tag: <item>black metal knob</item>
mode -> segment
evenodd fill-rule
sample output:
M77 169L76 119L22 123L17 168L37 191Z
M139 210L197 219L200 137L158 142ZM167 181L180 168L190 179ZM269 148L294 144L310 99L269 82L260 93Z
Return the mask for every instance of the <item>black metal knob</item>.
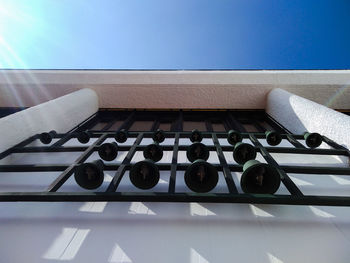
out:
M155 142L160 143L164 141L165 139L165 134L163 130L157 129L159 130L155 131L152 137Z
M255 159L257 154L256 153L255 147L250 144L239 142L237 142L234 148L233 155L235 161L239 164L243 164L248 161L251 160Z
M281 143L282 139L281 135L278 133L274 131L267 131L265 132L266 138L266 140L269 145L275 146Z
M104 174L103 171L104 165L102 161L101 160L97 160L90 163L84 163L78 166L75 171L74 177L78 185L86 189L95 189L101 186L103 182L104 178Z
M197 160L191 164L187 169L185 173L185 182L188 188L195 192L202 193L208 192L215 188L218 182L218 173L215 167L209 163L203 160Z
M102 159L106 161L111 161L115 159L117 157L118 153L118 144L115 142L111 142L113 143L105 143L98 147L98 153L101 158Z
M77 138L80 143L84 144L88 143L91 137L91 133L87 131L82 131L78 133Z
M187 152L186 154L189 161L192 162L199 159L206 160L209 158L209 151L207 147L203 144L199 142L196 142L194 143L188 147Z
M146 159L146 160L138 162L132 166L129 174L130 180L135 187L142 189L150 189L154 187L158 182L160 177L159 170L152 160Z
M56 131L53 130L49 132L44 132L40 134L39 138L40 140L43 144L47 144L51 143L51 142L53 138L53 137L57 135Z
M320 134L316 133L311 133L308 132L304 133L304 138L307 146L311 148L315 148L320 146L323 140L322 136Z
M278 172L276 168L268 164L262 163L258 161L254 160L249 160L251 161L246 162L243 167L243 171L240 182L242 190L246 193L269 194L274 194L279 188L281 180Z
M228 142L232 145L234 145L239 142L241 142L243 138L242 139L242 135L239 132L234 130L230 130L228 133L228 137L227 138Z
M149 145L144 149L143 154L145 159L149 159L155 162L157 162L162 159L163 155L163 151L161 147L156 143L154 143Z
M124 143L127 139L128 138L128 134L126 130L124 129L120 129L122 130L117 131L115 135L115 140L120 143Z
M195 129L193 130L192 131L190 137L191 142L201 142L203 138L203 137L200 131L196 129Z

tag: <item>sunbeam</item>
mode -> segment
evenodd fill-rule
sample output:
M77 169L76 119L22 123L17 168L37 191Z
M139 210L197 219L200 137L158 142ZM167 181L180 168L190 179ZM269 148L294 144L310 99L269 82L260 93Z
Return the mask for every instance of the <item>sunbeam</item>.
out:
M8 67L12 69L21 68L21 74L15 75L14 80L12 77L14 72L10 72L11 76L7 76L5 72L1 72L7 86L1 88L5 90L5 94L8 94L7 98L6 105L18 107L33 106L53 99L54 95L49 92L47 88L36 78L36 73L28 70L28 66L26 62L22 57L21 52L37 52L40 57L40 52L36 47L32 40L44 40L51 43L55 43L44 33L50 31L43 21L39 20L40 16L36 17L32 11L33 7L23 5L15 6L10 2L1 2L0 11L0 54L1 68ZM15 31L16 37L15 42L20 43L20 49L17 49L11 45L12 36ZM45 112L40 112L44 122L53 122L47 116ZM17 85L17 80L26 85ZM56 110L58 112L63 111L58 106Z
M342 96L350 86L350 85L345 85L343 86L336 91L328 100L325 104L325 106L330 107L328 108L332 108L333 104L337 101L336 100Z
M6 41L0 36L0 60L5 61L9 65L13 67L14 67L19 64L22 68L27 68L25 63L16 53ZM39 89L39 92L44 95L46 100L47 100L51 99L47 92L42 86L32 75L29 71L22 71L22 73L26 73L25 75L27 77L23 77L24 75L21 74L20 76L23 80L28 81L28 77L31 81L29 82L34 82L34 87ZM29 91L25 92L30 96L31 103L34 105L39 104L40 102L35 94L34 94ZM19 95L17 91L15 91L16 87L16 86L12 85L12 84L11 80L7 77L6 77L8 84L13 87L12 88L11 90L15 92L14 96L14 97L18 98L18 94ZM4 76L7 73L3 73ZM23 104L19 106L24 106ZM23 101L20 102L23 103ZM28 86L29 88L29 83Z

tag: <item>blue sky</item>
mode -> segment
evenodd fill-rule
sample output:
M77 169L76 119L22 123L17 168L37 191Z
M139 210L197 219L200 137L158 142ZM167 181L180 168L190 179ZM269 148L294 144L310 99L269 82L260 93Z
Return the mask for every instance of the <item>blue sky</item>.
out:
M307 0L242 0L232 1L222 0L178 0L174 1L160 0L137 1L133 0L122 1L90 0L27 0L0 0L0 68L65 69L350 69L350 0L317 1Z

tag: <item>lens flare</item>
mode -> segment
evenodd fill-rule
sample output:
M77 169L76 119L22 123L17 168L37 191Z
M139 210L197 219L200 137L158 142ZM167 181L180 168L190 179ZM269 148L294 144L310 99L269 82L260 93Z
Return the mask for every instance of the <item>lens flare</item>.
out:
M52 31L44 20L44 10L37 2L22 2L21 4L10 1L1 1L0 6L0 68L4 68L16 69L20 68L20 71L16 71L0 70L0 82L4 85L0 85L0 92L2 95L0 98L0 106L23 107L33 106L44 102L53 99L55 96L49 92L46 86L37 77L38 72L29 70L25 60L28 54L39 59L42 54L35 43L45 41L57 46L49 36ZM45 112L40 112L43 122L52 122ZM63 110L57 106L57 113Z
M325 104L325 106L329 107L330 109L333 105L337 100L339 98L343 95L344 95L344 94L350 86L350 85L345 85L343 86L336 91L335 94L333 94Z

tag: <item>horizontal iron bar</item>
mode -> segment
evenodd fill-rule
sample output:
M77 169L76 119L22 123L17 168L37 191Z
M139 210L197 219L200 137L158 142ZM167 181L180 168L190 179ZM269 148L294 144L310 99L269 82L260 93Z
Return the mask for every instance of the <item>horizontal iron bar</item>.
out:
M32 136L17 144L11 148L8 149L3 152L0 153L0 160L3 159L9 155L12 154L14 148L22 148L26 145L29 144L38 138L38 135L33 135L35 136Z
M350 175L350 167L336 167L302 166L295 166L281 165L280 168L287 173L315 174L336 175ZM0 165L0 172L38 172L59 171L63 171L70 166L67 164L43 164L33 165L30 164L26 165ZM122 165L119 161L119 163L104 163L104 171L113 171L118 169ZM162 171L170 171L172 163L156 163L157 167ZM242 172L242 165L232 164L227 164L231 172ZM176 171L185 171L192 163L177 163ZM223 167L217 163L212 165L219 171L223 171ZM125 169L129 170L134 163L124 165Z
M264 147L268 152L273 153L281 153L304 154L332 155L341 155L348 156L348 150L338 149L320 149L322 148L314 149L300 148L278 147ZM42 146L34 147L14 148L12 152L15 153L24 153L47 152L82 152L89 148L88 146L70 146L64 147ZM132 145L119 145L118 148L119 151L129 151ZM175 145L161 145L163 151L173 151ZM233 146L225 146L221 145L222 151L228 151L233 152ZM190 145L179 145L178 150L182 151L186 151ZM139 145L135 147L137 151L143 151L148 145ZM206 145L209 151L216 151L216 147L213 145ZM92 150L97 151L100 147L96 146ZM260 151L260 147L255 147L256 151Z
M350 197L330 196L302 196L280 195L245 194L229 194L215 193L209 194L187 193L176 193L172 194L156 192L78 192L7 192L5 193L0 193L0 202L14 202L18 201L41 202L76 202L99 201L118 201L133 202L137 201L148 202L191 202L214 203L239 203L262 204L296 205L308 205L331 206L350 206Z
M25 164L23 165L0 165L0 172L38 172L57 171L63 171L70 166L67 164Z
M303 196L303 194L301 191L291 178L280 168L278 163L274 160L270 154L263 146L254 135L250 135L250 139L254 144L255 146L260 148L260 151L263 157L266 161L269 164L273 166L277 169L277 171L280 176L282 182L286 187L291 194L294 195L299 196Z
M290 173L312 174L320 174L339 175L350 175L350 168L348 167L324 167L306 166L280 166L285 172Z
M291 134L287 134L287 139L294 147L304 149L302 148L306 148L305 146L295 139L293 135Z
M68 179L73 173L76 166L86 161L93 152L93 148L101 143L106 139L106 135L101 135L99 139L98 139L88 148L65 170L50 184L47 190L51 192L54 192L58 190Z
M170 131L164 131L164 134L166 138L174 138L175 134L178 133L180 134L180 138L189 138L191 134L191 131L174 132ZM96 138L103 134L107 134L107 138L109 138L114 137L115 133L115 131L106 131L94 130L90 130L91 134L91 137ZM201 132L203 138L211 138L212 134L216 134L218 138L222 139L223 138L227 139L227 132L203 132L205 131ZM266 137L265 133L257 132L241 132L242 137L245 138L249 138L249 135L254 135L257 139L262 139L266 138ZM129 138L136 138L137 136L140 132L138 131L129 131L128 134ZM152 138L154 132L150 131L142 131L143 134L144 132L144 138ZM304 140L304 139L303 135L293 134L293 137L296 139ZM287 139L287 134L281 134L282 139Z

